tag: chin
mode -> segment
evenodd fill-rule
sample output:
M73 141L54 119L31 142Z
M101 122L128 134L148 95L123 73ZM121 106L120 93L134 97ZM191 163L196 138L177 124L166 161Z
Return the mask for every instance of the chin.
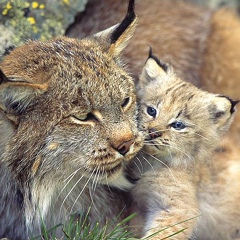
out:
M127 190L133 187L135 185L125 176L124 169L122 166L119 170L107 176L103 179L102 178L101 183L107 185L111 187L118 188L123 190Z

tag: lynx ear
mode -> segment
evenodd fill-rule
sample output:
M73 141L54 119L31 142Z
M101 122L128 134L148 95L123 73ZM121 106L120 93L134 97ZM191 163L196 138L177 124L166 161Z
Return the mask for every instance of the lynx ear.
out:
M126 16L121 23L111 27L105 30L94 35L94 38L98 40L102 45L105 51L107 52L114 57L114 58L119 56L122 51L126 46L127 45L129 40L132 36L136 27L136 25L137 19L134 11L135 1L136 0L129 0L129 2L128 11Z
M140 81L146 83L150 81L158 79L158 80L165 79L167 76L171 71L171 67L167 64L160 61L152 52L152 48L150 46L149 55L149 56L144 66L140 77Z
M222 134L227 131L233 119L233 113L235 112L235 108L236 104L240 101L234 101L232 100L228 97L221 95L215 95L212 100L211 103L211 104L208 108L210 115L211 118L214 124L216 124L217 128L218 128L220 133Z
M9 78L5 75L1 69L0 70L0 109L1 107L4 111L11 112L16 112L18 113L24 110L31 102L34 97L43 92L47 90L48 86L48 83L40 84L35 84L16 78Z

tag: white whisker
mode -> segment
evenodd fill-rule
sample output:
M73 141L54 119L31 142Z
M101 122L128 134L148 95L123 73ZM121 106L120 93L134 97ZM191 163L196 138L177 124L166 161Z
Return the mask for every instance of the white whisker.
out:
M66 182L62 189L61 190L56 198L56 200L57 200L66 187L74 177L77 173L79 171L84 167L79 167L77 170L72 173L64 180L62 181L65 182Z
M72 212L74 206L81 195L85 189L87 185L91 179L92 175L93 176L95 169L94 169L88 178L85 184L80 192L74 202L71 208L70 213Z
M142 168L142 172L141 170L137 163L134 161L135 166L136 166L139 171L140 175L142 175L143 171L143 166ZM141 163L139 159L136 155L136 159ZM141 165L142 165L143 164L141 164Z
M165 163L156 157L151 154L148 153L142 150L141 151L151 157L159 162L165 166L170 172L173 178L174 182L176 182L176 180L172 171L171 172L171 168Z
M145 161L149 164L153 171L156 177L156 173L152 165L147 159L148 158L146 158L143 156L142 156Z
M76 186L82 179L84 176L83 174L73 186L66 196L65 197L60 207L60 211L61 211L64 203L73 190Z

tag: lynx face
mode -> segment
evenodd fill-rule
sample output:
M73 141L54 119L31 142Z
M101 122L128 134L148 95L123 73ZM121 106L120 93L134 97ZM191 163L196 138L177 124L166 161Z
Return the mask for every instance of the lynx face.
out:
M203 159L210 152L218 146L219 139L229 126L236 102L235 102L224 96L211 94L201 90L190 84L177 78L170 66L162 63L154 56L150 54L142 73L139 84L140 114L140 118L141 126L148 134L144 150L149 154L160 156L160 159L173 165L186 164L193 162L196 159Z
M87 177L94 177L97 173L100 180L111 182L122 170L125 162L131 159L141 147L141 137L136 125L136 99L133 81L120 66L101 51L100 46L93 42L62 38L43 43L39 42L31 42L17 49L7 56L1 66L8 79L1 85L7 89L3 96L6 103L6 108L10 109L14 114L18 114L19 124L13 142L19 142L13 146L12 164L22 175L21 165L26 165L29 171L30 176L41 175L54 171L54 174L68 174L78 169ZM27 149L31 149L28 156L22 155ZM29 92L34 95L33 99L28 99ZM11 93L16 95L11 97Z
M136 25L136 17L134 13L134 1L130 1L127 15L121 23L91 37L81 40L62 37L44 42L31 41L15 49L0 62L0 111L9 122L14 122L15 128L9 142L3 142L6 147L3 160L0 164L0 184L9 186L4 194L0 199L0 213L8 218L17 219L16 215L9 216L9 212L14 212L16 203L20 205L18 210L23 216L23 223L14 220L17 226L13 225L7 225L4 219L0 220L0 237L6 229L13 229L9 238L17 238L20 231L25 231L25 226L34 234L38 234L40 221L39 208L44 221L46 216L52 216L50 207L54 208L57 215L52 218L58 222L63 222L72 211L75 205L75 211L90 205L89 194L89 188L95 190L98 183L106 184L122 188L129 188L131 184L124 174L125 165L141 148L143 141L142 133L137 129L136 117L137 113L135 87L132 79L125 70L119 59L119 55L132 35ZM53 227L50 218L48 227ZM26 235L18 238L26 239ZM60 204L63 211L59 211ZM14 199L12 202L5 199Z

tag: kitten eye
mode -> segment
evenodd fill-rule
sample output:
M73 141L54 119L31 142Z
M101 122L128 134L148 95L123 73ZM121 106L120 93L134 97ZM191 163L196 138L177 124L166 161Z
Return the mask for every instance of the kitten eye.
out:
M151 116L155 118L157 113L157 110L155 108L151 107L147 107L147 113Z
M179 121L175 121L177 122L173 122L173 123L169 125L172 127L177 130L181 130L185 128L186 126L183 122Z
M121 105L122 109L126 111L129 106L130 106L131 102L131 98L129 97L128 97L124 99Z

